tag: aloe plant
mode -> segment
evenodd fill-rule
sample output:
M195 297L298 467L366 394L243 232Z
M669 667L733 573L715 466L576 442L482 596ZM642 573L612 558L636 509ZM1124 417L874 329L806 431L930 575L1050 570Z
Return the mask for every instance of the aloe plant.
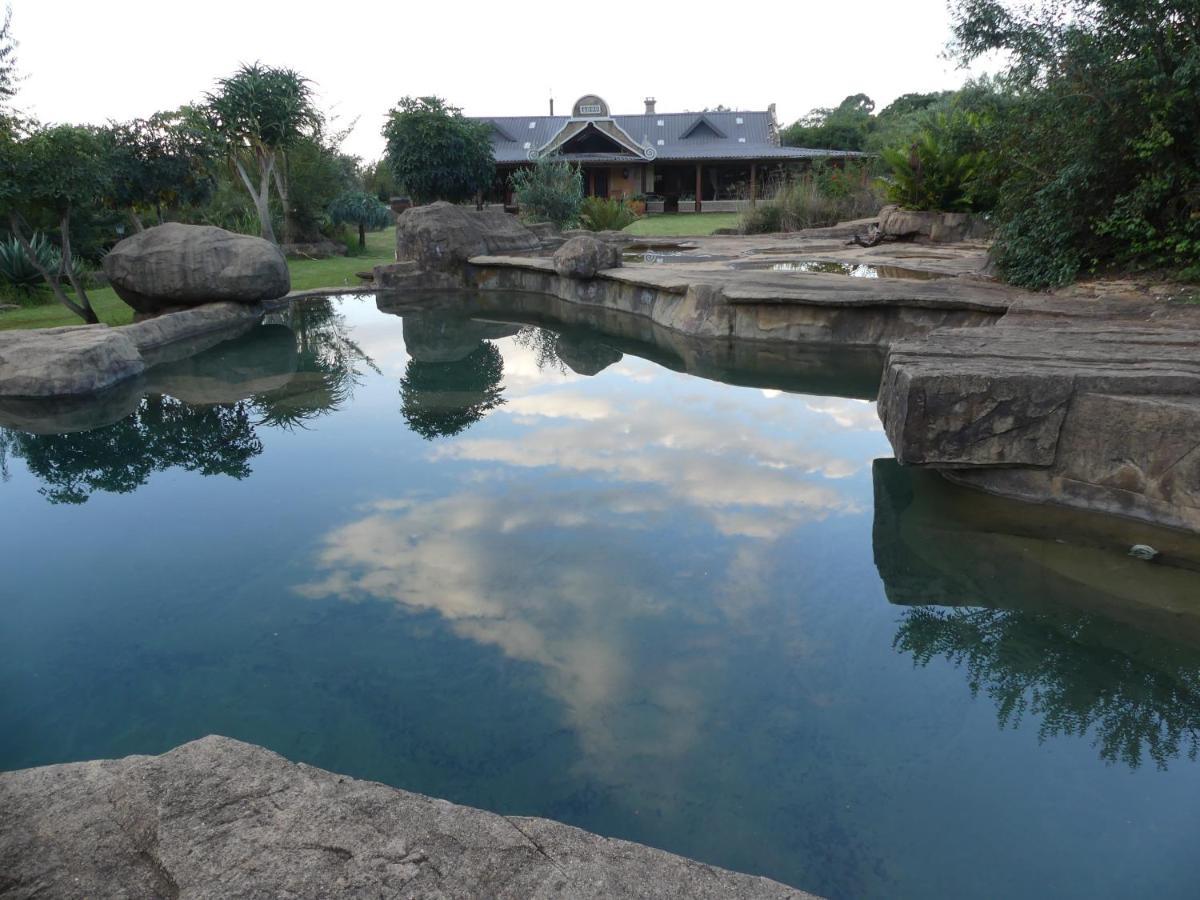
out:
M15 237L0 241L0 282L22 292L31 292L43 285L44 279L19 242ZM41 233L37 232L29 243L42 267L49 272L57 271L61 263L61 255L57 248Z
M628 204L620 200L589 197L584 200L580 216L583 227L592 231L621 230L638 218Z

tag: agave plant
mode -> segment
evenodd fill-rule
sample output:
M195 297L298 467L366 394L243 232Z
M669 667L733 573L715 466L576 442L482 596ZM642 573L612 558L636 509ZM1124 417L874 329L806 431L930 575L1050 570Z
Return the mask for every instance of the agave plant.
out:
M42 285L45 281L19 241L14 236L0 242L0 281L18 291L30 293ZM61 263L60 251L41 232L34 234L30 244L41 266L47 271L53 272L57 271Z
M972 189L982 158L979 152L962 152L956 147L951 135L951 121L943 115L932 120L909 147L885 149L881 156L890 169L891 181L888 187L888 199L911 210L969 210L972 205Z

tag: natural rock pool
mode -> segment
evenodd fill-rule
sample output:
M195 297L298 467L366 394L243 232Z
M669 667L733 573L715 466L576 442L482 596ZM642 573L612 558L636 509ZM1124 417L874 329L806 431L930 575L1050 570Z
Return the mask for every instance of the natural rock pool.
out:
M1124 527L1007 503L895 466L870 400L878 380L878 353L840 348L769 349L677 340L645 323L557 326L535 299L458 297L423 312L381 297L309 301L199 355L152 369L144 379L86 405L0 409L14 427L0 431L0 542L7 559L0 606L0 769L162 750L212 732L262 744L296 760L501 812L549 817L841 898L1195 897L1200 816L1200 572L1133 559L1118 550Z

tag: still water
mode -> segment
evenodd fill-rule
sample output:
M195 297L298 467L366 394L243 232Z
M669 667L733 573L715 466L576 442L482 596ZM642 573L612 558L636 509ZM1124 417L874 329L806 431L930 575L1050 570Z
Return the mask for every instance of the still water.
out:
M1128 559L1071 517L1007 505L894 466L871 400L879 369L877 354L700 346L629 322L555 324L540 298L455 298L447 310L416 312L371 297L309 303L194 357L159 366L142 383L78 409L10 408L0 438L0 543L6 559L0 606L0 769L162 750L212 732L263 744L294 759L504 813L546 816L841 898L1196 897L1200 874L1200 574Z

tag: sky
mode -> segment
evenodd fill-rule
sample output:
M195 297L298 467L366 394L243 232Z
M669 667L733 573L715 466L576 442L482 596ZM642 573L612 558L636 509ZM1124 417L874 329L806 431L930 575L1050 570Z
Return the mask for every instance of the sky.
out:
M881 108L900 94L957 87L987 66L966 72L943 55L951 27L946 0L860 0L840 3L762 0L754 5L696 2L600 5L536 0L487 4L446 0L427 2L210 0L195 4L169 0L11 0L18 67L24 77L15 106L45 122L98 123L146 116L200 99L218 78L253 60L297 69L315 83L318 104L344 127L356 123L343 148L367 161L383 155L380 130L387 112L401 96L438 94L470 115L544 115L551 95L560 114L583 94L598 93L616 114L642 112L644 97L656 97L660 113L720 106L762 110L773 102L784 126L815 107L835 105L848 94L867 93Z

